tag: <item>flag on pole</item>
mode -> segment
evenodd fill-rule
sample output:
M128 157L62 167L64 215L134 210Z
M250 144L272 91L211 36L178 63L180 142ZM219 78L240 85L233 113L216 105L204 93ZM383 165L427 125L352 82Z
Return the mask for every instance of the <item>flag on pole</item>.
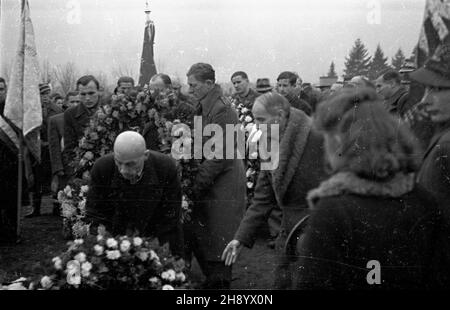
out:
M426 60L431 57L436 49L441 43L450 41L450 0L427 0L425 6L424 19L419 38L418 49L417 48L416 60L417 68L423 65Z
M154 49L153 49L155 34L155 29L154 24L152 20L150 20L149 15L150 11L146 11L147 19L144 31L144 39L141 60L140 68L139 85L143 87L144 85L148 84L151 77L157 73L155 64L154 59Z
M21 23L18 49L11 69L11 73L5 105L4 115L22 132L25 142L31 154L40 162L40 142L39 129L42 124L42 113L39 90L38 86L39 82L39 63L37 57L33 27L29 10L28 0L23 0L22 4ZM21 146L16 144L18 148Z

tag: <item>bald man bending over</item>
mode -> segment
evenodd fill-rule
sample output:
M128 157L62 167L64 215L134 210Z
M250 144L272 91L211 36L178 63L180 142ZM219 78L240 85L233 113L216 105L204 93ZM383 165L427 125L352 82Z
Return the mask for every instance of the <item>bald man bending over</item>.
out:
M96 161L91 172L91 184L87 200L87 211L86 222L90 223L94 232L100 223L114 235L133 235L158 237L160 243L169 242L172 253L182 256L182 248L183 242L180 218L181 212L181 188L174 160L166 155L146 149L145 140L138 132L127 131L120 134L116 139L114 145L114 153L103 156Z

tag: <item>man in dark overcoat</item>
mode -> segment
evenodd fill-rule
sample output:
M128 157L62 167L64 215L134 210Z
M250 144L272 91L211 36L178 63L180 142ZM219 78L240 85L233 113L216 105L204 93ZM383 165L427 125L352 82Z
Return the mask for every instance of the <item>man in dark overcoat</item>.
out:
M236 113L231 104L223 95L220 86L215 83L215 72L211 65L203 63L197 63L190 68L187 74L190 94L197 100L195 127L204 132L207 126L219 126L223 133L215 132L214 137L222 141L215 144L215 151L224 155L211 157L205 145L210 138L206 135L199 138L194 134L194 143L199 142L195 140L200 139L203 152L199 154L203 160L195 177L194 198L194 208L191 222L184 225L186 248L187 254L194 253L206 278L203 288L208 289L225 289L230 288L232 272L231 266L225 266L221 260L221 254L228 240L232 238L233 232L238 226L245 208L245 195L246 191L244 165L243 160L236 157L236 138L230 145L226 145L225 132L227 123L239 128L239 122ZM227 148L232 148L234 154L230 160L226 158Z
M311 129L312 121L304 112L291 107L285 96L275 93L266 93L256 99L253 109L255 120L258 126L262 124L279 126L279 138L271 133L270 138L278 142L280 152L272 151L272 157L279 156L278 163L270 170L262 168L258 179L252 204L247 210L232 240L224 250L222 257L227 265L234 264L243 244L251 249L257 236L258 227L264 223L268 213L274 205L278 205L282 211L282 217L281 230L277 238L275 248L279 252L277 266L275 272L275 288L280 289L286 289L291 287L291 272L288 258L283 253L286 240L288 235L292 229L302 218L308 214L308 206L306 200L307 192L318 186L325 177L323 155L323 136Z

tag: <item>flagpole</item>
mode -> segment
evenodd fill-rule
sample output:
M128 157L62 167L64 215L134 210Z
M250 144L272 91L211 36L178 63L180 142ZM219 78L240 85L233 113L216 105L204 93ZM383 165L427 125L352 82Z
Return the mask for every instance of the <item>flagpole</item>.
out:
M22 200L23 166L23 133L21 128L18 134L19 143L18 158L18 179L17 202L17 217L16 238L16 242L20 242L21 226L21 218ZM25 22L24 17L25 1L27 0L21 0L21 13L23 32L23 38L25 41ZM22 91L22 98L23 96L23 89ZM24 61L23 64L24 67ZM21 71L24 72L24 70Z

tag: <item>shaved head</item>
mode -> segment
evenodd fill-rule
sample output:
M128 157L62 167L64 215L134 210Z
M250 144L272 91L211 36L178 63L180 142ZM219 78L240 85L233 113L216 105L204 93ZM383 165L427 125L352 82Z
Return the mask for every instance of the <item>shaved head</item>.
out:
M142 174L145 161L148 158L149 152L146 148L146 144L144 138L139 133L132 131L126 131L117 136L114 145L114 157L116 165L123 177L128 180L133 184L137 182Z

